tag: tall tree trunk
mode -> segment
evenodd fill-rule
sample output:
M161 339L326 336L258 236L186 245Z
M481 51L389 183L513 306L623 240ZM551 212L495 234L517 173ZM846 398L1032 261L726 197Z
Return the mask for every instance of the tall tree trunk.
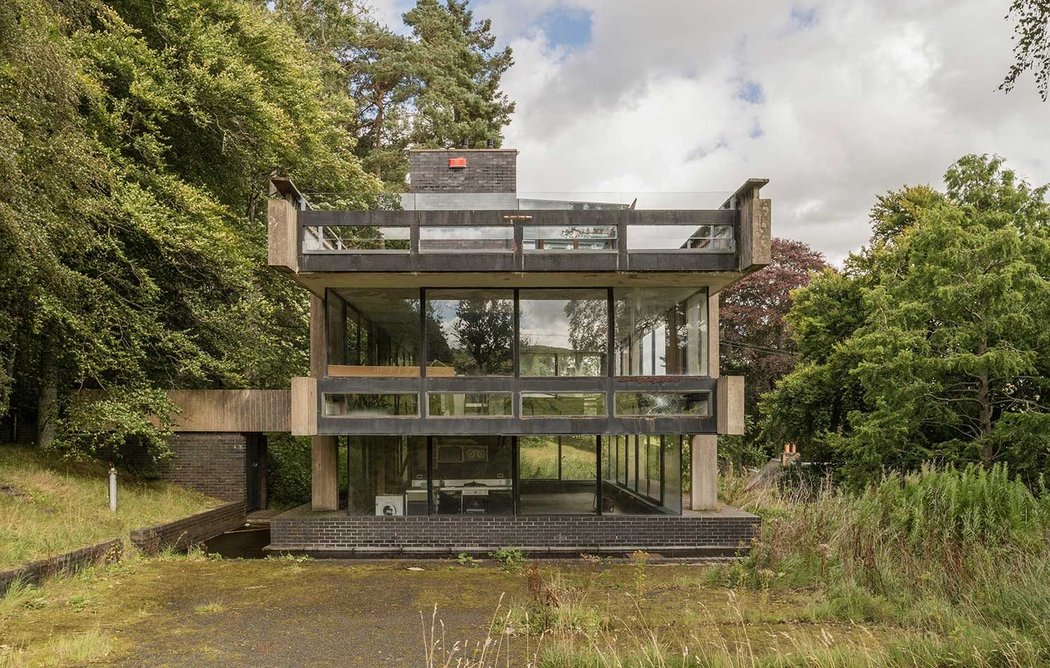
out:
M384 93L377 85L374 90L376 97L376 105L377 109L373 132L374 133L372 150L378 152L380 148L382 137L383 126L385 122L385 110ZM376 165L376 177L382 181L382 169L381 163Z
M38 409L37 416L37 446L41 448L47 448L53 443L57 429L58 407L58 369L54 341L50 335L43 335L42 340L39 375Z
M986 467L991 467L994 454L991 440L992 426L992 412L990 383L987 371L983 371L978 375L977 396L979 407L979 429L981 445L981 456L982 464ZM988 348L983 342L978 346L977 355L982 356Z

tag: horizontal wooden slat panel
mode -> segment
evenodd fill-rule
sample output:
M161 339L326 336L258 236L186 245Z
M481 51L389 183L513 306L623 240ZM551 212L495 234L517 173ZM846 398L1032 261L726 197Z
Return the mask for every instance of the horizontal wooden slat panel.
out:
M288 390L251 390L175 390L167 392L169 399L182 411L174 417L175 424L172 431L182 432L289 432L290 395Z

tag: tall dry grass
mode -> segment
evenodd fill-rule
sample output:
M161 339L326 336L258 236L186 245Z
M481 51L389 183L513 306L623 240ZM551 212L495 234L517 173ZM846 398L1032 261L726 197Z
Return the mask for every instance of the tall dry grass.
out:
M220 501L180 487L159 481L143 481L121 475L118 484L118 512L110 513L108 497L108 468L99 464L66 462L46 457L33 448L0 446L0 569L62 553L105 540L126 535L130 530L185 516L217 505Z

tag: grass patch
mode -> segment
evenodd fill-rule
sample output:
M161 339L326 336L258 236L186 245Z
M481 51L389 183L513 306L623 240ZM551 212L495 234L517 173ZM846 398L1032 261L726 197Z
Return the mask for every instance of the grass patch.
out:
M194 612L199 615L206 615L224 612L226 607L224 605L214 602L199 605L194 608Z
M118 512L110 513L108 503L108 468L100 464L67 462L48 458L35 449L0 445L0 570L128 534L130 530L180 518L222 503L202 494L160 481L142 481L123 475L118 478Z

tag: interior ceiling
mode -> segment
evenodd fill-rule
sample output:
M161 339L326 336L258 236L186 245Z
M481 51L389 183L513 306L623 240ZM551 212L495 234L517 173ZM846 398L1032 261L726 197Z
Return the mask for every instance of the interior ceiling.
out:
M390 299L389 295L375 293L371 294L367 291L355 291L352 296L341 294L339 290L334 290L337 294L350 304L366 318L376 323L390 324L403 323L418 323L419 314L416 305ZM419 294L417 290L405 292L405 298L418 300Z

